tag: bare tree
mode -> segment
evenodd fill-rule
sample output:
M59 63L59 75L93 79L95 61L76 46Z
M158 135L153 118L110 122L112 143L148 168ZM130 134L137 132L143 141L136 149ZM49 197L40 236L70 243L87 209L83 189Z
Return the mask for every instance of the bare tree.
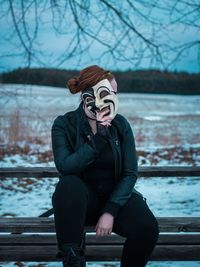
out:
M58 67L69 60L75 58L78 66L81 62L83 54L88 54L88 62L96 56L96 60L100 63L103 58L107 58L107 62L130 62L135 67L140 65L142 61L149 65L158 64L165 68L178 61L192 49L196 49L197 60L200 64L200 4L199 0L173 0L169 1L165 0L160 1L156 0L125 0L121 1L109 0L99 0L95 1L87 0L22 0L19 1L9 0L0 2L1 10L1 20L5 22L5 18L11 26L4 37L4 41L11 43L18 48L8 53L3 53L0 57L17 56L22 55L26 60L27 67L36 62L41 66L46 65L46 57L51 58L51 63ZM48 31L65 42L63 50L55 56L54 54L47 54L44 42L49 43L48 39L41 42L41 34ZM184 36L188 36L188 40L181 40L175 35L184 31Z

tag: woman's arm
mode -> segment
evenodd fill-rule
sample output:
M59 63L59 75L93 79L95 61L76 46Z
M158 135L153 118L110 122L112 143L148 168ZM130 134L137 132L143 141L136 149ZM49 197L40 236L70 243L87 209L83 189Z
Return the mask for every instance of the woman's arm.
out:
M128 121L125 118L125 128L123 136L122 162L122 171L120 179L110 196L102 212L107 212L111 213L114 217L116 217L119 211L119 210L128 200L131 197L132 191L137 180L138 174L138 165L135 145L135 141L133 133L130 125Z
M63 175L74 174L78 175L83 171L86 166L93 162L97 154L102 148L106 142L104 139L97 135L98 141L98 147L94 147L92 141L85 142L83 145L81 145L77 151L73 152L65 133L65 129L66 125L63 121L62 116L58 116L54 121L51 129L52 151L53 149L54 160L57 170Z

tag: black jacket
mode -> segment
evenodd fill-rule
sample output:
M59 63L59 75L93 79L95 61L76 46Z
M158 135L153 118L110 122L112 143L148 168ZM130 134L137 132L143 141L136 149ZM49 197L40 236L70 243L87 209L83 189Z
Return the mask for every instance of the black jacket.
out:
M138 167L134 136L129 123L122 115L118 114L114 117L109 128L110 135L108 139L99 134L93 135L88 121L83 109L83 105L82 101L76 110L68 112L63 115L59 115L54 121L51 130L52 146L55 164L59 174L60 179L67 175L76 175L83 179L84 179L84 170L89 164L93 162L107 141L110 142L115 160L115 187L102 212L110 212L115 218L119 210L128 200L133 192L143 196L141 193L134 188L138 175Z

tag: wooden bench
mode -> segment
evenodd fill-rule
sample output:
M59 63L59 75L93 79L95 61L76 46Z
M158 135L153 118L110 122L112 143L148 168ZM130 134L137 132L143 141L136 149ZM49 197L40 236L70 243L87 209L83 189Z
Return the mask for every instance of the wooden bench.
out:
M23 261L58 261L55 256L57 249L57 245L54 224L54 218L43 218L19 217L17 218L0 218L0 261L14 261L18 260ZM158 217L160 232L159 238L156 247L151 256L150 260L164 261L169 260L173 261L200 260L200 217ZM94 234L94 227L86 227L86 257L87 261L119 261L123 244L126 239L114 233L110 236L98 237Z
M12 218L0 217L0 261L59 261L56 258L57 246L55 230L53 217L47 218L43 214L38 217L16 217ZM200 217L157 217L159 225L160 233L157 244L150 258L153 261L195 261L200 260ZM86 261L119 261L125 239L113 233L111 236L100 237L96 237L93 226L85 228L86 236ZM200 172L200 167L147 167L140 171L140 175L147 176L199 176ZM59 177L55 168L25 168L15 168L15 170L6 168L0 168L0 177ZM49 216L52 213L47 212Z

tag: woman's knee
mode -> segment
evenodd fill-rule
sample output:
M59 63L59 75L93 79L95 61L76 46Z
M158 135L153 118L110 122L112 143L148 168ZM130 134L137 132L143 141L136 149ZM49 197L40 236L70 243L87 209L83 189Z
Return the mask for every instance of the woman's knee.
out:
M144 222L141 225L141 230L144 234L144 238L147 239L151 239L155 241L156 242L159 236L159 226L158 222L156 218L153 214L152 212L151 212Z
M56 186L55 193L56 194L64 192L65 195L70 194L70 196L78 194L81 196L81 194L88 194L87 187L85 183L81 179L81 178L75 175L67 175L60 178L60 179Z
M66 175L61 178L60 179L57 185L58 188L65 188L65 189L67 188L74 189L82 187L85 189L86 189L86 185L85 184L79 176L73 175Z
M137 240L143 243L147 244L151 244L155 245L157 242L159 235L159 226L157 221L155 217L153 216L149 216L143 221L139 221L136 223L132 222L133 227L128 229L128 232L126 237L132 239Z
M153 247L156 245L159 235L159 226L158 222L156 218L150 209L148 207L148 211L146 213L145 211L145 216L141 216L138 220L136 225L135 238L139 240L148 247Z
M144 238L149 238L157 241L159 234L159 225L157 220L155 216L149 207L146 201L146 199L144 196L141 201L142 204L140 205L141 211L142 212L138 214L138 232L143 233Z
M151 242L156 242L158 238L159 234L159 226L158 222L156 218L146 203L146 201L144 205L145 200L139 199L138 200L138 205L136 210L134 207L134 203L130 201L128 208L124 210L122 218L120 218L120 225L126 237L131 238L145 240L147 241L147 239L153 241ZM121 221L122 220L126 220L127 223ZM127 224L125 229L123 225Z

